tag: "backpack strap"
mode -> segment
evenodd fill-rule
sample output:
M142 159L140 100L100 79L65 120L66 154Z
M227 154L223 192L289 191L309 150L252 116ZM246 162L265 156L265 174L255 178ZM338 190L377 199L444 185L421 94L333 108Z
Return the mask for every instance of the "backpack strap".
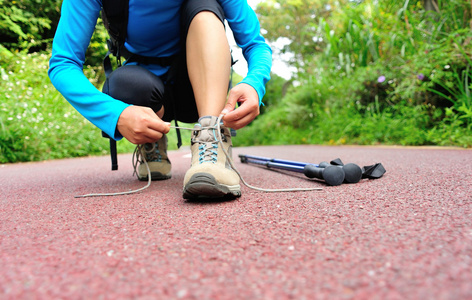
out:
M117 58L118 67L121 67L121 56L126 54L126 49L124 45L126 39L129 11L129 0L102 0L102 11L101 15L104 25L108 32L110 39L107 41L108 51L103 61L103 67L107 78L113 70L110 58L110 54ZM112 166L112 170L117 170L118 168L117 156L116 141L105 133L102 131L102 137L109 138L110 144L110 151Z
M106 133L102 131L102 137L107 138L109 139L110 147L111 162L112 166L112 171L118 170L117 154L116 141L107 134Z

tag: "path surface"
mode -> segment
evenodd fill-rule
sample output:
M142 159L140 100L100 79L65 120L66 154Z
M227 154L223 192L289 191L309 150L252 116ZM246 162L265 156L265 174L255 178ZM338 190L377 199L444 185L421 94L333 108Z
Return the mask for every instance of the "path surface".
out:
M110 192L142 187L144 183L132 178L131 155L119 155L119 171L111 172L109 157L94 157L0 166L0 299L270 299L472 299L472 150L445 149L364 147L273 146L266 147L235 148L235 158L240 153L317 163L337 158L363 166L381 162L388 172L381 179L362 181L356 184L329 187L294 173L273 171L237 162L237 166L250 184L270 188L295 187L323 187L323 191L269 194L242 188L243 196L234 202L185 202L181 195L183 176L190 163L189 151L170 152L174 170L172 180L153 183L147 190L135 195L78 199L73 196L93 192Z

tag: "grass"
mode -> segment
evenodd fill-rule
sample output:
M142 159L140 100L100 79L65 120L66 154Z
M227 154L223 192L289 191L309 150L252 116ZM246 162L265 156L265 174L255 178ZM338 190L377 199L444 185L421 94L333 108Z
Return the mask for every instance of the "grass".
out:
M84 118L55 90L47 76L48 63L49 55L42 53L35 53L31 54L16 54L9 58L5 58L1 61L0 104L0 163L35 161L92 155L104 155L109 153L108 140L101 137L101 131ZM133 152L135 146L127 141L122 139L117 145L119 153ZM88 67L84 71L94 84L98 84L99 75L95 69ZM174 129L169 135L169 149L176 149L176 135ZM189 143L190 132L182 131L183 141ZM181 124L185 126L192 126L188 124Z

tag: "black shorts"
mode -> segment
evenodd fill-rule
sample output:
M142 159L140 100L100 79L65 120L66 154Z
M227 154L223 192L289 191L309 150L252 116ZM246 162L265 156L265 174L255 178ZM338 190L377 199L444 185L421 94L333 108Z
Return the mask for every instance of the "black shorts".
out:
M206 11L211 11L224 23L224 13L222 8L216 0L187 0L183 5L181 9L181 39L183 51L176 55L166 75L159 77L139 65L126 65L119 68L112 72L107 78L103 88L103 92L126 103L136 105L149 107L157 112L163 105L165 109L163 120L168 122L175 120L188 123L192 123L197 121L199 117L191 84L188 76L187 65L185 50L185 44L186 38L190 24L193 19L199 12Z

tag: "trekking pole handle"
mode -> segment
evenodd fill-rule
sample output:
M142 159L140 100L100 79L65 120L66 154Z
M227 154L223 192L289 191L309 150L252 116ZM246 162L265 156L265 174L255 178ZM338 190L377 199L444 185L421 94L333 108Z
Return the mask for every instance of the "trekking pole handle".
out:
M362 178L362 169L357 165L353 163L349 163L345 165L331 165L330 163L326 162L321 162L318 167L324 168L328 167L333 166L340 168L342 168L345 174L344 183L358 183Z
M335 166L328 166L324 168L317 167L316 165L311 164L307 164L304 168L304 175L310 178L315 178L324 180L327 184L333 186L337 186L343 183L345 176L344 170Z

